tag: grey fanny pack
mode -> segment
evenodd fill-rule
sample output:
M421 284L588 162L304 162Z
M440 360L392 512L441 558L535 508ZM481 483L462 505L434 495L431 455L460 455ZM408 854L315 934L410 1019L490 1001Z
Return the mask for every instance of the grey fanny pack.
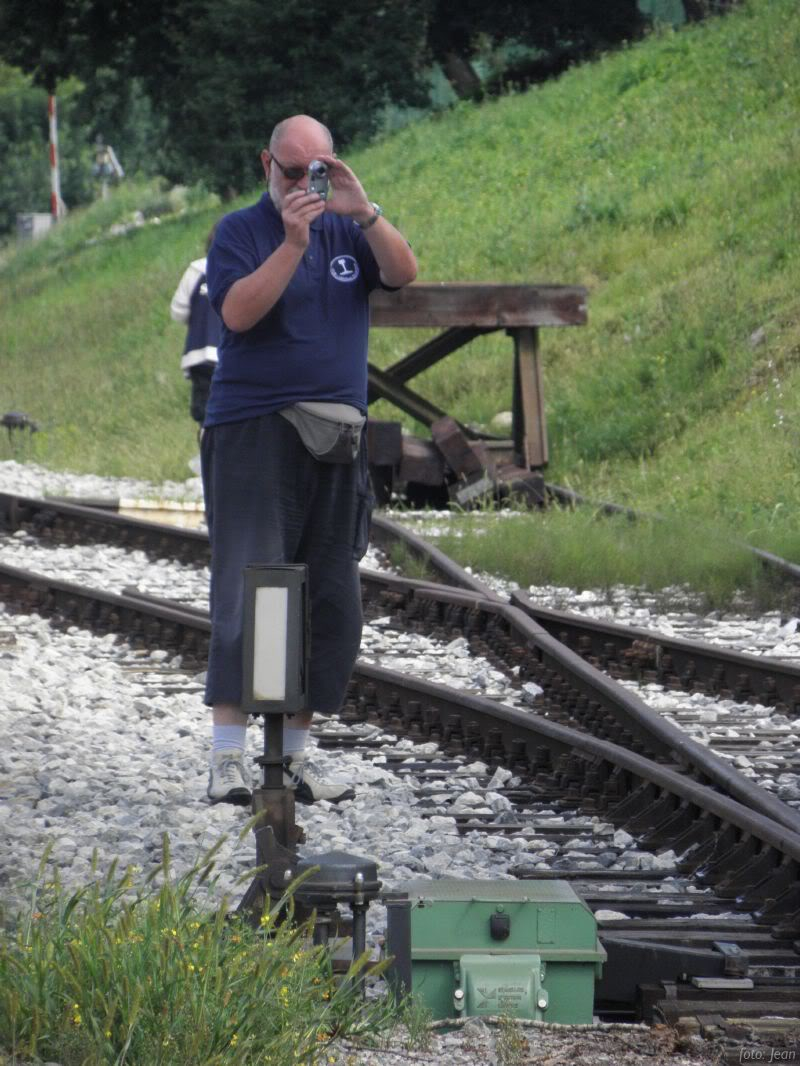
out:
M299 403L278 412L295 427L304 445L313 456L321 461L335 463L350 463L354 461L359 451L361 436L366 419L356 408L345 404L309 401Z

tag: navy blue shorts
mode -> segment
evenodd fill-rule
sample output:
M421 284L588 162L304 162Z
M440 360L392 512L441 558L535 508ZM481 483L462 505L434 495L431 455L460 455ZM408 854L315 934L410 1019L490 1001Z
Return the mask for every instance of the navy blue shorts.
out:
M212 550L210 601L212 630L205 695L206 704L242 703L242 646L243 568L249 564L308 564L311 620L311 636L308 710L334 713L340 708L360 645L362 622L358 562L367 549L372 500L368 478L365 433L358 458L349 464L319 462L306 450L294 426L277 413L211 427L203 432L201 454L206 513Z

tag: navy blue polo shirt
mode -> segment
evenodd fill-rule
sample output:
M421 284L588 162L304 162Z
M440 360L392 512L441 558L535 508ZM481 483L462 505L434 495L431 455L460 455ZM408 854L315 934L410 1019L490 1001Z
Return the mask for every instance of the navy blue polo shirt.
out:
M379 268L361 229L350 219L327 211L311 225L309 246L282 296L268 313L250 329L239 334L222 325L218 367L215 372L204 424L208 426L260 416L302 401L326 401L350 404L365 413L367 406L367 357L369 318L368 294L380 285ZM235 281L255 271L284 240L285 232L279 213L266 192L257 204L228 215L219 223L206 265L210 302L220 316L225 296Z

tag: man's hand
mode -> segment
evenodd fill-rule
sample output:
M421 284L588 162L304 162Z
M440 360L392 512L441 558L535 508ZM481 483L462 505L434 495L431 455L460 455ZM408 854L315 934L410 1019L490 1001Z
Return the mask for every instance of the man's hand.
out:
M329 177L332 194L326 204L326 210L342 215L350 216L359 223L367 222L373 212L362 185L352 170L342 161L331 155L321 155L317 157L328 166Z
M310 224L324 212L326 207L325 202L317 194L298 189L288 192L284 199L282 214L286 243L294 247L303 250L307 248L310 239L309 232Z
M417 270L416 260L408 244L400 232L382 216L377 224L368 227L364 232L364 236L371 249L379 268L382 282L392 288L400 288L414 280ZM360 182L352 170L344 163L332 155L321 155L317 157L328 166L330 188L334 191L326 206L326 210L352 218L358 225L363 226L373 218L374 210Z

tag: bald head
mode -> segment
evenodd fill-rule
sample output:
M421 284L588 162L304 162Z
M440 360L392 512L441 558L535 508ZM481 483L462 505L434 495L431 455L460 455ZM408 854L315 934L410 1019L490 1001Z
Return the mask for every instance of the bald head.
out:
M268 148L262 151L261 156L270 196L277 209L282 212L285 196L295 189L305 190L307 186L307 169L310 162L321 156L333 155L333 144L330 132L325 125L308 115L296 115L281 121L273 130Z
M274 128L270 138L269 147L270 155L281 151L283 144L290 143L299 147L311 144L315 146L324 143L326 152L333 152L333 141L331 133L325 125L308 115L296 115L281 121Z

